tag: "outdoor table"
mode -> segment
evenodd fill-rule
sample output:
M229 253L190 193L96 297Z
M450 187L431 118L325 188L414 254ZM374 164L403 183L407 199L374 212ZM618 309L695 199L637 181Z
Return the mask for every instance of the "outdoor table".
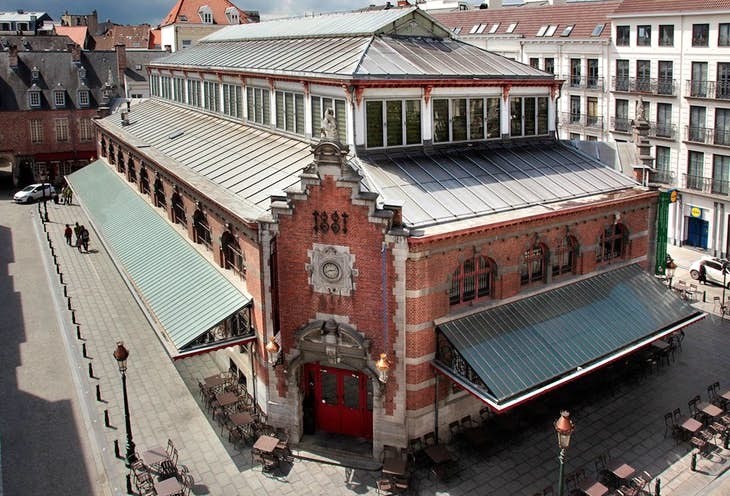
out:
M383 474L399 476L405 475L407 470L407 462L399 457L386 457L383 462L382 472Z
M226 383L226 379L225 379L219 375L214 375L216 376L211 376L204 379L204 385L209 388L214 388L222 386Z
M235 404L239 401L238 396L234 393L228 391L221 393L216 395L216 399L218 402L221 408L226 409L231 406Z
M720 395L720 397L727 401L730 401L730 390L728 390L726 391Z
M264 453L273 453L277 447L280 441L278 438L271 436L265 435L261 435L258 439L253 446L253 449L257 450Z
M169 456L163 447L156 447L142 452L140 456L144 464L149 467L153 467L158 466L165 461L169 460Z
M238 412L238 413L231 414L229 418L233 424L237 427L241 427L250 424L253 420L252 416L247 412Z
M585 494L589 496L602 496L608 493L609 489L599 481L591 480L586 480L579 484L579 490Z
M693 418L689 418L682 423L680 427L688 432L692 434L696 433L702 426L702 423L697 420Z
M698 407L698 409L710 417L715 418L723 413L722 409L712 404L708 403L701 403Z
M448 450L441 445L433 445L425 448L424 451L429 458L434 464L439 465L453 460Z
M176 477L171 477L161 481L154 481L155 492L157 496L171 496L175 495L182 494L184 487L177 479Z
M617 479L622 480L628 480L635 474L636 470L628 464L621 462L615 462L609 465L608 469Z

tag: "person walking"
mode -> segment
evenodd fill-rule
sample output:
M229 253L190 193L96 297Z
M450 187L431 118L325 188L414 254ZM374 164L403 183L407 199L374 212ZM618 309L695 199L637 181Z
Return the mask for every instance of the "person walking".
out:
M64 196L65 204L67 205L71 205L72 203L73 192L71 188L67 185L64 189Z
M67 245L72 246L72 236L73 232L72 229L69 224L65 224L64 236L66 240Z
M89 253L88 252L89 239L90 237L88 229L82 226L82 230L81 234L82 240L82 244L85 252Z
M80 226L78 222L76 222L73 228L73 230L75 238L75 245L73 245L79 247L80 243Z
M705 265L702 261L700 264L699 270L699 274L698 279L700 284L705 284L705 286L707 282L706 277L706 269Z

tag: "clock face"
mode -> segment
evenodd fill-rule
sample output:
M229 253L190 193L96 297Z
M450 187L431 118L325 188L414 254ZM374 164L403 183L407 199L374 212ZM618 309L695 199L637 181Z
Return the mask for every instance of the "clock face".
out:
M322 265L321 271L323 275L329 280L334 281L339 279L341 273L339 265L333 262L327 262Z

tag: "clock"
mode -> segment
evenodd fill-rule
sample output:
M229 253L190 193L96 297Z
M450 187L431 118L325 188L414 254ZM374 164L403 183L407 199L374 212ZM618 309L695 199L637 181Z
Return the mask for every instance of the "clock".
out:
M338 264L331 261L329 261L324 263L321 267L321 271L325 278L331 281L335 281L339 279L341 274L341 270Z

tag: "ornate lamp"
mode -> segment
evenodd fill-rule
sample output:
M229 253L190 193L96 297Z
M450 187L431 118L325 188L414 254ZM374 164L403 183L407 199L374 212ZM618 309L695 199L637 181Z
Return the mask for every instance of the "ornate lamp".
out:
M276 341L274 336L270 336L270 341L266 344L265 348L267 355L268 361L270 365L275 366L278 364L280 356L280 351L281 347Z
M564 469L565 455L566 451L569 446L572 432L574 431L574 423L570 420L568 411L563 410L560 417L555 421L554 426L557 435L560 452L559 457L559 471L558 492L558 496L564 496Z
M379 359L375 365L378 372L379 379L381 383L385 384L387 382L390 364L387 358L387 353L381 353Z

